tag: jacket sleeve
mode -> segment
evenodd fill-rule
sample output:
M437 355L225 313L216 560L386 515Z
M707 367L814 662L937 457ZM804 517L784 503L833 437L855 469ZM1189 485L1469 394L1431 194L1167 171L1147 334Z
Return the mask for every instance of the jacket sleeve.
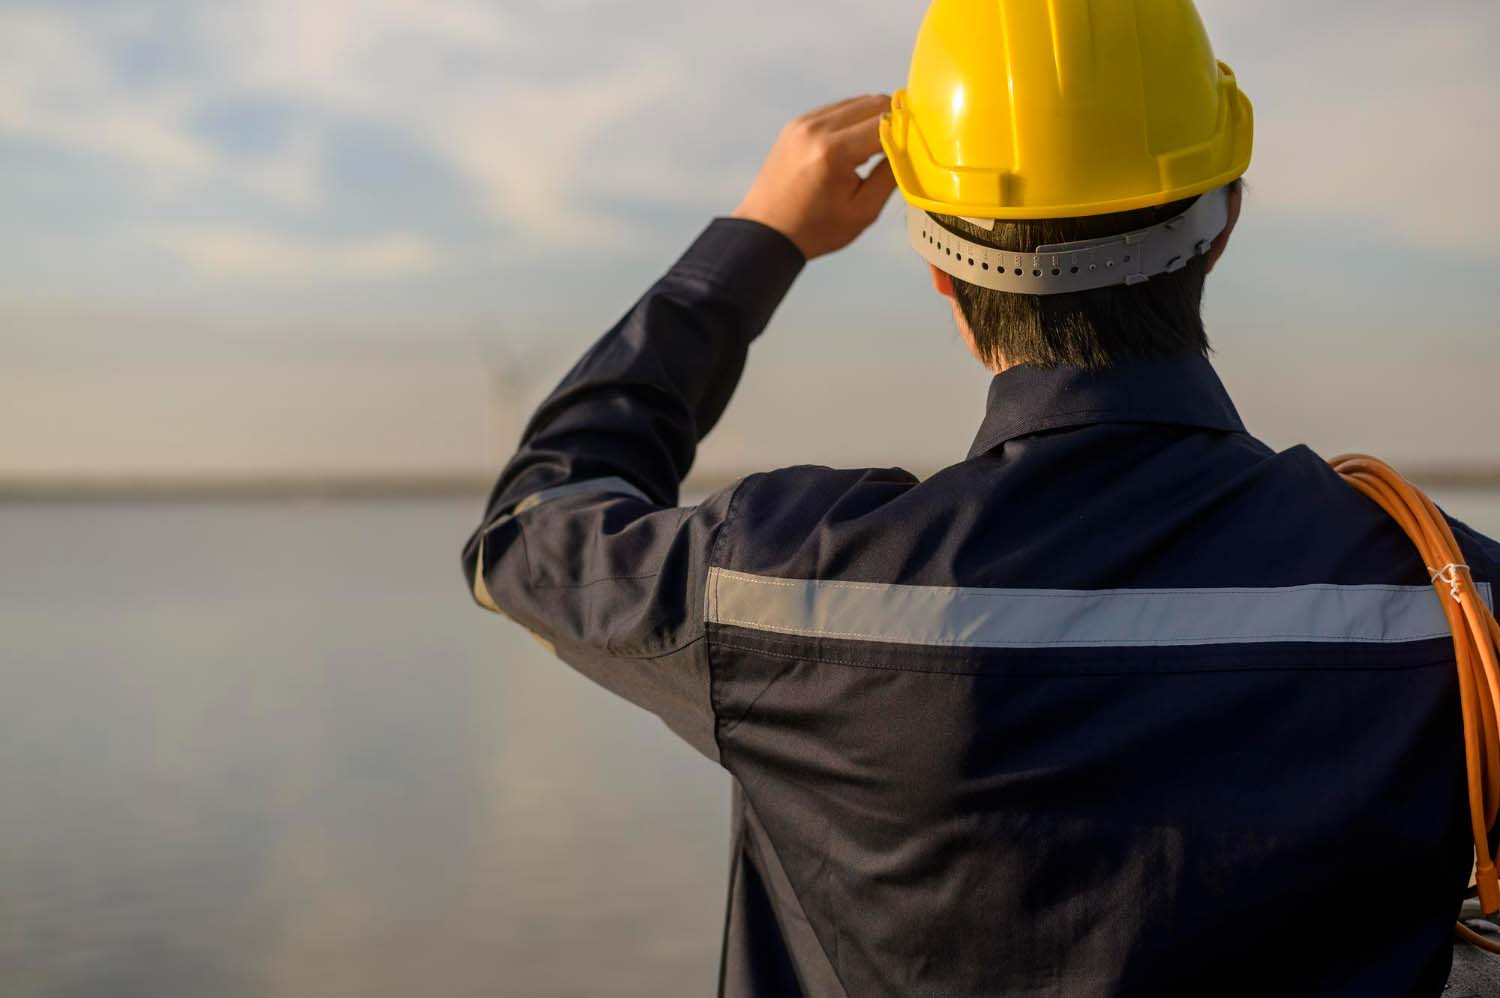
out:
M733 487L692 508L677 508L680 483L692 465L698 443L719 420L742 373L749 345L762 332L806 261L785 236L756 222L717 219L617 325L595 344L535 413L490 496L482 523L463 550L465 577L478 604L508 616L550 646L561 659L604 687L653 712L703 753L717 760L704 628L704 589L715 546L728 519Z

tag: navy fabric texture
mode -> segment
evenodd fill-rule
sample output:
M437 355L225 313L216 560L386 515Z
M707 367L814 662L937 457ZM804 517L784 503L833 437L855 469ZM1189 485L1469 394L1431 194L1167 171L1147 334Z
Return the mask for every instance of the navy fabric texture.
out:
M1470 866L1458 692L1449 640L1313 642L1289 635L1227 645L1009 648L901 644L709 622L712 569L786 580L1035 591L1184 590L1338 586L1428 586L1430 577L1399 529L1305 447L1277 453L1249 435L1207 359L1191 355L1140 361L1102 372L1020 366L997 376L968 460L922 481L899 469L792 468L752 476L690 508L677 508L679 484L737 385L747 354L805 263L788 239L756 223L720 219L568 375L531 421L463 555L474 595L541 637L574 669L656 715L734 778L734 838L720 990L728 998L1228 995L1439 996L1450 968L1452 931ZM1496 581L1500 547L1456 524L1477 580ZM515 513L526 498L563 484L621 479L641 494L572 492Z

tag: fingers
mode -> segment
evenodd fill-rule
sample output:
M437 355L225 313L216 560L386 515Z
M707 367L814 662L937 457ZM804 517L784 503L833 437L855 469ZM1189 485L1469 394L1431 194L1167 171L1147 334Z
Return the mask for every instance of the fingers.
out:
M870 113L867 108L863 117L831 136L830 149L838 161L856 165L862 164L881 151L880 125L884 110L884 106L880 112Z
M802 121L809 124L819 123L831 114L835 113L853 103L868 99L869 95L861 95L840 100L809 111L799 117Z
M791 121L782 131L735 216L754 220L784 233L809 260L844 248L875 221L896 187L891 166L881 157L863 180L859 169L880 151L880 121L891 106L887 95L866 95L832 104Z
M854 199L857 207L867 217L873 220L880 212L897 186L889 160L882 159L855 191Z
M808 116L810 124L821 130L837 132L860 122L870 117L879 115L890 109L891 97L885 94L873 94L849 99L830 106Z

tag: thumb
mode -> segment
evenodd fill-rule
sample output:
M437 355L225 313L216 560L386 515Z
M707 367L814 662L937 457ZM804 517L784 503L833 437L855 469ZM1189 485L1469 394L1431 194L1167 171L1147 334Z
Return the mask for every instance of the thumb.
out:
M855 191L854 200L856 207L862 215L872 221L877 217L895 189L896 185L890 161L882 159Z

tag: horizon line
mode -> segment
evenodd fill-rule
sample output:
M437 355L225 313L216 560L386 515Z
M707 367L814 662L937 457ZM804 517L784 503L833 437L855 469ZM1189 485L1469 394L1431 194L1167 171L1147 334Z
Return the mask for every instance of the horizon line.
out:
M428 473L352 473L270 473L258 475L149 475L115 476L62 475L0 476L0 503L73 502L132 500L153 501L272 499L395 499L483 497L493 485L497 476L468 472ZM1500 466L1434 465L1412 467L1403 472L1412 482L1426 488L1476 489L1500 488ZM715 471L691 476L682 483L682 492L701 495L718 491L755 472L729 473ZM912 472L924 479L940 469L932 468Z

